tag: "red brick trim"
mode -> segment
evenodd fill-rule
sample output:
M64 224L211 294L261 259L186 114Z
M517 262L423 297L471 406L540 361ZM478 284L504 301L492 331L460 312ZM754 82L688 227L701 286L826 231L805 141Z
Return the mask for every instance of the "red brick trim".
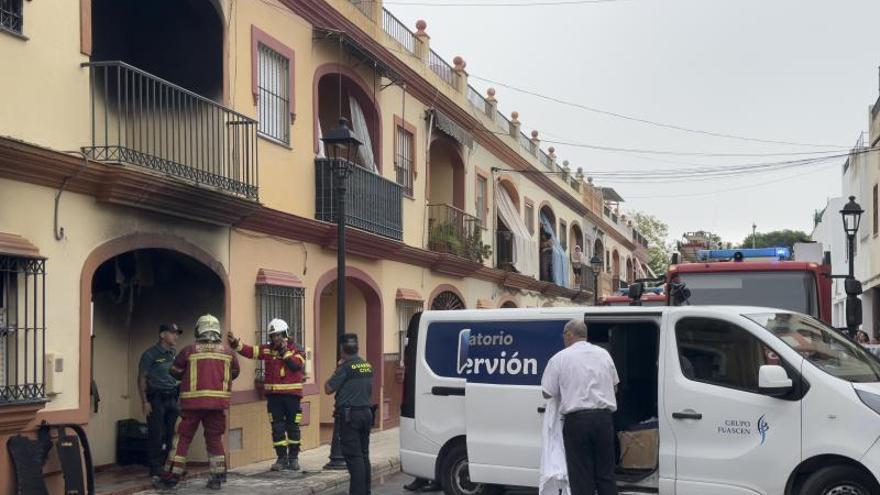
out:
M295 114L295 51L275 38L256 27L252 24L251 29L251 79L252 93L255 105L258 104L259 92L258 45L262 44L288 59L289 71L288 79L289 87L289 110L292 118Z
M424 298L419 291L412 289L402 288L398 288L396 292L396 300L401 301L406 301L423 302Z

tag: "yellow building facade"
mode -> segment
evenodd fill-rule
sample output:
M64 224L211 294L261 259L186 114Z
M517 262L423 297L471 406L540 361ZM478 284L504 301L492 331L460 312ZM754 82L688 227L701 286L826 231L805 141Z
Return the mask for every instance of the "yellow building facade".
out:
M570 266L545 260L554 239L568 258L576 243L611 264L611 253L634 262L631 271L601 275L604 292L612 291L612 279L630 281L645 273L644 239L611 223L601 191L542 148L538 133L523 134L517 114L502 115L493 91L484 96L468 85L465 60L449 63L432 50L426 24L407 28L377 1L207 0L175 1L81 0L77 2L14 2L0 29L0 56L7 70L0 85L0 304L0 444L15 434L33 435L41 421L85 425L97 466L116 464L117 422L143 419L136 381L139 354L155 341L158 324L173 321L185 329L180 346L191 342L195 318L209 312L219 316L224 326L253 343L265 338L264 325L273 317L285 317L308 358L302 442L307 449L327 441L332 427L332 399L319 386L332 373L336 354L336 248L334 155L321 141L345 117L363 143L346 186L346 328L360 335L363 354L378 368L373 399L381 408L379 428L396 426L401 392L401 334L410 315L423 309L523 307L592 303L594 290L590 276L575 284ZM232 466L273 457L259 364L242 360L242 373L234 383L227 441ZM0 449L0 490L9 491L13 480L6 448ZM551 263L566 267L565 278L551 274ZM200 439L191 458L205 459ZM50 460L45 472L57 474L58 465Z

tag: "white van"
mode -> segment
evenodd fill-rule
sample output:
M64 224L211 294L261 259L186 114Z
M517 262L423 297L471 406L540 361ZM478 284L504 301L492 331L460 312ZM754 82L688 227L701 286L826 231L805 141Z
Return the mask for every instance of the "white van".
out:
M536 487L539 480L542 416L545 404L539 385L547 360L563 347L563 327L569 319L582 318L588 323L588 340L607 349L615 361L620 379L615 425L621 444L641 431L654 429L641 438L654 440L634 445L638 467L621 462L617 473L621 491L684 495L880 495L880 360L812 317L775 309L744 307L693 306L685 307L598 307L424 312L410 321L405 352L405 378L400 431L402 471L410 475L440 481L447 495L496 493L501 485Z

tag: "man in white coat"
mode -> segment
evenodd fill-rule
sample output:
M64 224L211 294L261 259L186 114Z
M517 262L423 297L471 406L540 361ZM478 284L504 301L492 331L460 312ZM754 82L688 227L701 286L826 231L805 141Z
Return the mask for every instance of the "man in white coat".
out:
M565 348L550 359L542 377L542 390L545 398L558 400L559 412L563 417L562 433L569 485L572 493L578 495L618 495L614 472L615 468L614 430L612 416L617 407L615 392L619 381L617 371L610 354L603 348L587 343L587 328L584 321L575 319L567 323L564 328L563 337Z

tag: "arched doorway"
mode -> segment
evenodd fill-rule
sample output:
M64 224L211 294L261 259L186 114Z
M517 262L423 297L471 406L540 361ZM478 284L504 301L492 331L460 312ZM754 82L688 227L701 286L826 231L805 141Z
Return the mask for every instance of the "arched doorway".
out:
M433 299L431 303L431 310L461 310L466 309L466 306L460 295L450 290L446 290L437 294Z
M612 290L616 290L620 288L620 279L621 275L620 268L620 257L618 252L615 248L612 253L611 268L611 272L613 283Z
M182 2L178 0L152 0L148 2L136 0L91 0L92 20L92 61L121 61L215 101L223 102L223 45L224 23L221 7L214 0L194 0Z
M347 119L352 129L370 153L359 152L353 161L362 166L372 170L374 165L380 174L382 170L382 132L380 111L372 96L372 89L355 73L347 68L333 64L319 68L316 74L316 112L317 116L315 138L316 150L320 145L320 137L339 126L339 116ZM353 112L362 114L363 120L353 118Z
M345 314L346 332L355 333L359 338L360 355L374 366L373 388L373 403L380 404L383 365L382 346L383 333L382 302L381 293L378 286L367 273L349 266L346 271L345 291L346 289ZM336 368L337 356L337 293L339 289L335 268L324 274L316 284L315 311L316 338L315 353L316 382L322 384L330 377ZM330 442L333 426L333 396L324 394L322 389L320 400L320 442L325 443Z
M142 353L157 342L158 327L162 323L175 322L184 331L176 346L181 348L194 341L193 324L201 314L210 313L218 317L223 325L227 324L226 281L220 265L198 249L179 240L133 236L108 243L95 251L86 264L83 275L84 293L83 302L92 316L90 326L82 331L91 332L91 376L101 400L97 406L97 412L90 408L89 434L95 465L115 464L116 425L118 421L133 418L144 422L137 384L138 362ZM190 460L201 461L207 460L203 440L196 440L190 452ZM89 370L89 362L80 364Z
M596 256L599 258L601 265L601 270L599 271L604 271L606 265L605 258L606 257L605 252L604 245L601 240L597 238L594 243L593 247L592 256Z

